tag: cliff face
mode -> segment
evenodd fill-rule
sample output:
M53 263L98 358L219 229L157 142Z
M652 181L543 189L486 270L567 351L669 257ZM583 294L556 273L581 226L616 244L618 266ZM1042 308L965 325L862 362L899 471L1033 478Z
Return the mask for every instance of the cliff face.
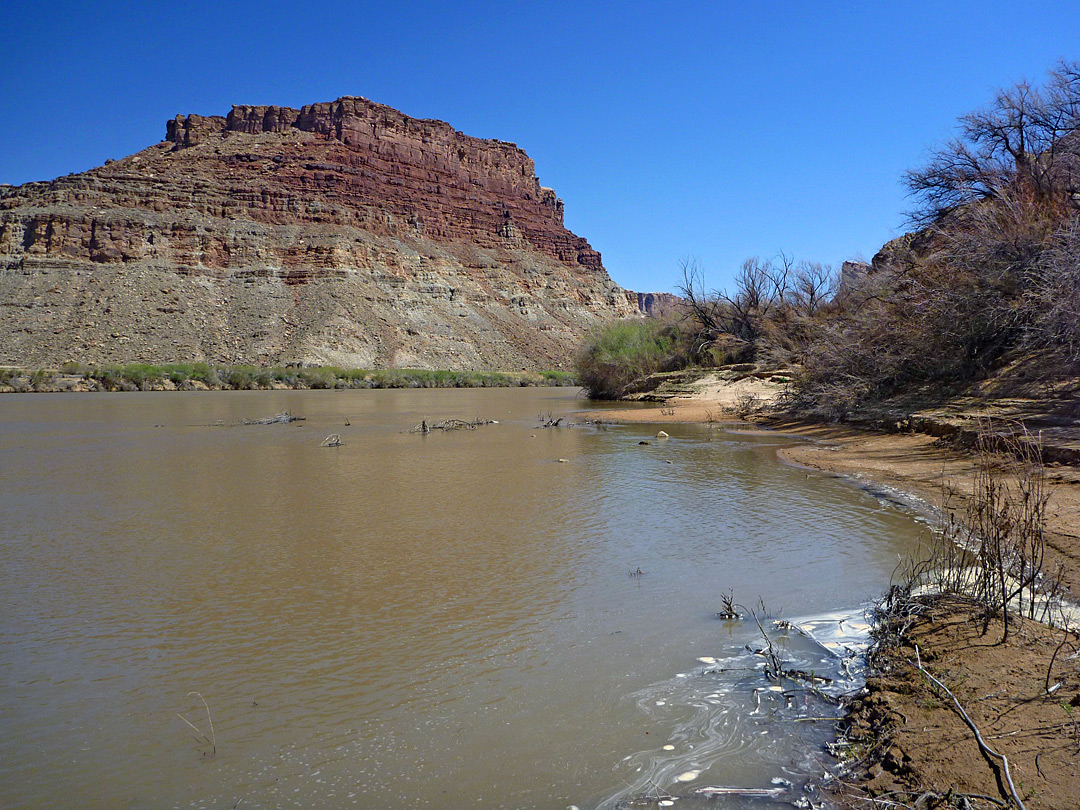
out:
M353 366L408 366L460 368L558 367L567 365L582 334L596 322L635 312L625 292L609 279L597 252L563 226L561 199L537 182L533 161L514 144L468 137L442 122L414 119L365 99L350 97L300 108L236 106L226 117L179 116L168 122L166 140L133 156L54 181L0 189L0 364L39 365L74 359L87 362L201 360L266 364L299 360Z

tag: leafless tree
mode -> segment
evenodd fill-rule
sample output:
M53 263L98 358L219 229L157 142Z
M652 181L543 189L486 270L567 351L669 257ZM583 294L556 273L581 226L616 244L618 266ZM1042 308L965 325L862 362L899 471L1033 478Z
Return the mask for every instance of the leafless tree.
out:
M801 262L796 269L791 297L793 304L800 315L812 318L818 315L824 306L835 297L839 281L837 275L830 266L817 263Z
M1043 253L1030 277L1030 282L1024 291L1026 309L1041 314L1028 325L1027 342L1034 347L1059 347L1063 350L1065 362L1073 366L1080 365L1080 222L1074 221L1056 233L1051 248Z
M782 252L775 260L763 260L757 257L748 258L741 265L730 290L706 291L702 270L694 259L682 262L683 282L679 289L688 303L688 312L696 327L698 338L694 343L703 351L724 336L736 346L744 347L738 351L747 359L755 358L785 362L797 347L808 341L807 321L817 316L836 291L836 278L829 267L804 262L796 264L793 258Z
M906 173L906 184L921 205L909 217L918 226L935 222L959 207L982 200L1000 199L1011 194L1043 207L1077 206L1076 194L1080 184L1080 63L1060 62L1050 72L1043 88L1023 82L999 91L991 105L960 118L960 135L932 152L927 166Z
M708 339L714 338L721 330L720 324L723 316L720 310L720 302L718 293L709 293L705 285L704 272L696 259L687 257L680 261L680 265L683 281L676 287L685 301L690 315L698 324L700 333Z

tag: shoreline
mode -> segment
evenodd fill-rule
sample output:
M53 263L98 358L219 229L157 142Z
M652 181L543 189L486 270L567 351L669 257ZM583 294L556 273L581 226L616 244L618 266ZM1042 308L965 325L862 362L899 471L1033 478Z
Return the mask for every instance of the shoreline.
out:
M995 751L1006 756L1025 808L1050 810L1075 805L1075 774L1080 771L1080 637L1031 621L1021 621L1004 644L999 620L986 623L971 604L948 598L913 599L902 627L877 627L874 633L895 635L895 643L877 645L863 694L850 702L844 731L836 747L840 769L831 786L833 800L843 806L940 807L992 807L1011 800L996 760L983 754L951 700L914 666L916 661L948 686ZM658 400L653 408L615 409L587 414L607 420L642 423L729 423L733 433L767 433L805 440L776 450L780 462L869 486L905 493L943 515L961 518L973 490L976 454L924 433L900 433L740 414L737 394L719 383ZM1053 462L1043 467L1051 497L1046 512L1046 571L1058 571L1068 596L1076 602L1080 587L1080 468ZM988 803L977 796L1001 797Z
M936 509L944 509L945 487L953 498L947 510L960 516L971 492L971 480L975 467L975 457L972 451L954 447L939 438L923 433L888 433L867 428L824 424L801 420L764 417L745 418L736 413L731 404L710 387L703 395L673 397L650 408L633 408L586 411L587 416L612 421L640 423L727 423L746 427L732 432L791 436L804 442L778 449L778 460L827 475L849 478L864 484L893 489L920 499ZM1073 599L1080 601L1080 468L1053 462L1044 466L1048 485L1053 489L1046 517L1047 543L1046 570L1053 571L1062 566L1062 581Z
M77 364L67 364L59 370L0 367L0 394L165 392L186 391L290 390L337 389L359 390L405 388L553 387L577 385L571 373L560 371L482 371L411 369L344 369L332 366L308 366L302 365L263 367L185 363L160 365L134 364L83 368Z

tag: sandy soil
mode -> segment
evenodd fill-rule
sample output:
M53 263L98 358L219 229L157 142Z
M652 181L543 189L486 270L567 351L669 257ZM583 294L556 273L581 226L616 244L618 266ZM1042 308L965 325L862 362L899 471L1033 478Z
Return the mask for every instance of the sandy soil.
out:
M674 388L669 396L665 396L665 391L662 386L654 395L663 397L663 401L652 408L634 408L607 410L593 414L597 418L626 422L706 422L731 421L749 405L764 406L772 402L785 386L781 383L750 376L734 380L723 379L718 375L712 374L688 384Z
M1078 636L1025 621L1006 644L1000 644L1001 628L992 622L986 633L968 605L939 602L925 608L907 630L902 645L881 655L882 671L868 682L867 695L851 707L853 776L842 792L841 800L859 807L909 807L924 795L922 808L964 806L944 802L947 792L990 796L993 801L968 799L972 808L1001 806L1009 791L999 775L1000 763L979 753L975 738L948 698L910 665L917 644L923 665L955 693L993 749L1008 757L1014 782L1026 808L1080 808L1080 660ZM943 506L945 489L952 490L951 507L961 511L971 490L976 458L926 434L878 433L848 428L762 419L751 415L752 422L734 430L775 430L808 440L778 450L782 460L827 474L852 477L914 494L933 506ZM782 387L756 378L732 383L712 376L650 408L604 411L598 418L638 422L731 422L746 408L748 392L767 405ZM1062 581L1075 597L1080 595L1080 469L1053 464L1044 470L1053 492L1048 506L1046 570L1061 570ZM1045 693L1048 670L1051 684L1061 683L1052 694Z
M1000 802L1010 795L1000 760L981 753L975 735L955 708L950 697L915 668L919 663L953 693L991 750L1007 759L1013 786L1027 810L1061 810L1080 806L1077 777L1080 769L1080 671L1076 659L1077 637L1030 621L1010 631L1009 640L1002 645L1002 623L993 620L985 631L968 605L940 600L922 607L899 647L886 650L878 665L885 671L868 681L866 694L850 707L849 753L855 757L850 782L842 785L840 798L852 807L886 807L891 799L910 807L923 795L935 794L923 807L953 807L940 798L948 792L991 797ZM971 798L970 807L981 808L995 805ZM1047 694L1047 680L1054 690Z

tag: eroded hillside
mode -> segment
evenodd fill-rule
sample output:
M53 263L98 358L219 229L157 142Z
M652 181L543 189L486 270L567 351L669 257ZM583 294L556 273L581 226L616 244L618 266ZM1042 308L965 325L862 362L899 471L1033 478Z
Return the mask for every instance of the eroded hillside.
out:
M358 367L551 368L567 366L583 333L595 323L637 311L636 298L612 282L594 249L563 226L561 199L538 182L533 161L514 144L465 136L444 122L415 119L366 99L350 97L300 108L236 106L226 117L178 116L167 123L167 139L134 155L77 175L0 190L0 364L35 366L71 360L106 362L195 360L264 364L303 361Z

